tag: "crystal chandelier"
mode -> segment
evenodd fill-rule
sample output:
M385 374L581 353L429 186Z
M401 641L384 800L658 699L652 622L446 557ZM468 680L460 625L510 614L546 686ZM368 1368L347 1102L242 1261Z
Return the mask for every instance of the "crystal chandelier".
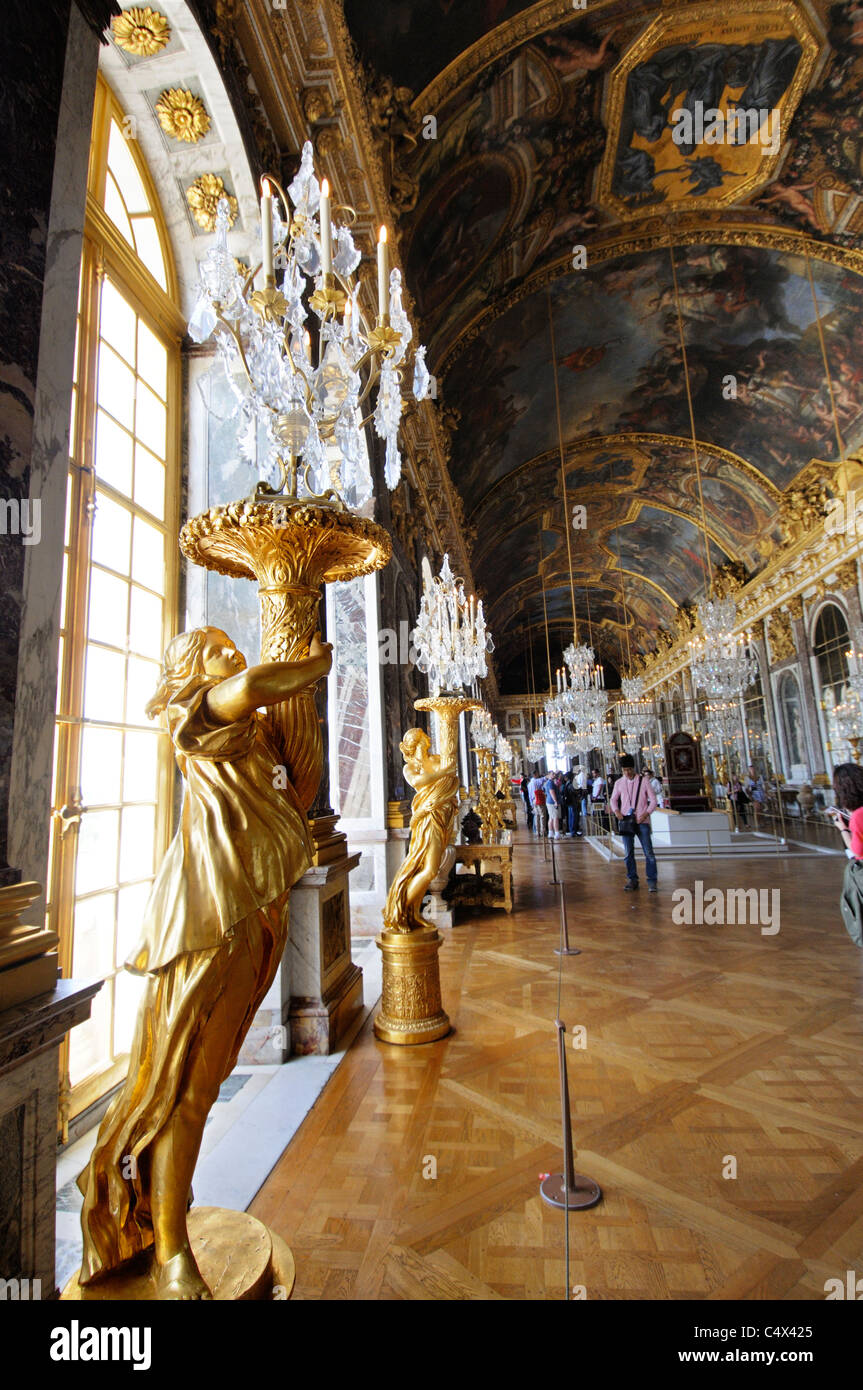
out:
M401 272L389 269L385 228L378 244L378 314L374 328L368 325L359 303L359 287L352 278L361 258L348 227L332 224L329 186L315 177L311 142L305 143L300 168L286 194L276 179L267 174L261 181L262 262L247 275L240 275L227 243L229 208L224 198L218 203L215 240L201 264L199 297L188 327L191 338L200 343L216 333L217 348L238 403L241 454L255 462L260 444L267 468L278 475L278 488L259 482L255 500L275 497L323 502L340 508L362 506L374 491L362 429L371 422L386 446L385 477L390 490L397 485L402 467L396 438L403 406L400 386L413 331L402 305ZM421 346L414 354L413 393L418 401L427 396L430 380ZM317 319L315 348L305 325L308 315L306 300ZM375 387L377 399L369 414L362 414ZM263 270L263 288L251 289L258 270Z
M502 735L498 733L496 741L496 755L499 761L509 764L513 762L514 751L510 742Z
M463 581L452 574L448 558L445 554L439 577L434 578L427 557L422 560L423 590L418 622L410 636L417 652L417 668L427 675L434 696L443 691L459 691L468 686L475 688L478 679L487 675L486 656L495 649L485 624L482 601L465 594Z
M540 763L546 757L546 745L543 727L543 715L539 714L537 729L532 734L527 746L526 755L529 761L534 764Z
M624 676L621 680L621 688L624 701L630 703L640 702L644 694L644 684L642 676Z
M475 747L479 749L494 752L497 740L497 731L489 712L484 708L473 713L471 720L471 738Z
M593 648L583 644L577 646L572 642L563 653L566 665L557 675L559 697L562 711L577 732L602 719L607 708L608 696L604 688L604 670L596 660Z
M737 611L734 599L730 596L723 599L714 599L698 602L698 617L703 635L690 640L690 662L693 685L696 691L703 689L709 699L728 700L741 695L755 680L758 670L757 663L748 650L749 634L735 633Z

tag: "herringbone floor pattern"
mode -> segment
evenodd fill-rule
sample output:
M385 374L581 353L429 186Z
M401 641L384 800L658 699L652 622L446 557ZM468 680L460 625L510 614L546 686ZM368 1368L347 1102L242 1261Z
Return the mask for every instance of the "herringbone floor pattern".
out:
M583 954L563 960L559 1016L585 1033L567 1055L578 1170L601 1182L605 1198L594 1210L572 1214L570 1284L583 1286L589 1299L824 1299L824 1280L863 1268L863 957L846 938L837 912L841 859L663 862L660 894L623 895L620 866L606 864L581 840L559 847L572 938ZM456 1032L426 1048L400 1049L377 1043L368 1024L250 1208L291 1244L298 1267L296 1299L561 1299L566 1286L563 1216L539 1198L539 1173L561 1169L561 1133L555 1018L558 1012L558 911L541 848L521 830L515 856L516 911L464 913L441 951L443 996ZM671 891L698 878L714 887L781 888L781 929L763 936L757 926L680 926L671 921Z

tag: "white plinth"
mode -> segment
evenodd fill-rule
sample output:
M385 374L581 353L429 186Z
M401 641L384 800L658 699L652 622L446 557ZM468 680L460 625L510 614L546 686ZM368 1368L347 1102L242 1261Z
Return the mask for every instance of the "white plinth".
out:
M654 846L696 850L732 845L732 837L727 813L721 811L676 813L665 809L654 811L651 816L651 832Z

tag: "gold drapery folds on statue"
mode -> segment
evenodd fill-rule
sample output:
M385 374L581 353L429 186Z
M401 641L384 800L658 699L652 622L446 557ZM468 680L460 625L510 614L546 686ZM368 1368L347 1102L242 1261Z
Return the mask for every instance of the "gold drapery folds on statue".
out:
M139 941L126 966L146 978L127 1080L103 1120L92 1158L82 1178L84 1250L82 1269L63 1295L72 1298L240 1299L289 1294L291 1254L265 1227L235 1213L196 1209L186 1218L190 1186L206 1119L278 967L287 940L289 890L311 864L314 851L307 814L318 792L324 752L313 687L330 670L331 650L317 635L321 584L356 577L385 566L391 556L391 539L375 522L326 505L244 501L207 511L184 525L179 543L187 559L227 575L258 579L262 617L262 663L249 669L226 633L210 628L183 634L169 646L151 713L164 713L186 785L180 826L156 878Z
M201 627L175 637L165 653L159 685L146 711L152 717L163 715L186 786L180 824L153 883L138 941L125 966L145 979L126 1082L105 1114L88 1167L81 1174L83 1262L65 1294L71 1298L207 1299L213 1296L197 1262L187 1211L192 1178L208 1113L237 1060L241 1044L278 968L287 939L289 890L311 863L312 849L305 809L291 784L276 784L272 770L281 757L262 707L272 711L287 703L286 728L297 702L331 669L331 649L313 634L306 657L298 661L269 661L249 668L229 637L221 629ZM248 1280L266 1297L267 1270L253 1274L247 1251L219 1297L253 1296ZM219 1217L212 1213L197 1234L201 1249L211 1248ZM249 1237L259 1253L262 1242L273 1255L274 1240L258 1222Z
M384 929L376 942L382 952L383 974L381 1008L374 1022L375 1035L382 1041L403 1045L434 1041L450 1032L450 1022L442 1007L439 968L440 935L434 925L423 917L420 910L426 892L439 871L445 850L453 838L459 794L457 762L458 715L480 705L469 697L439 695L416 701L415 708L432 712L437 719L439 754L431 754L429 736L419 728L407 730L401 743L406 781L417 790L412 805L410 842L407 856L390 888L384 912Z

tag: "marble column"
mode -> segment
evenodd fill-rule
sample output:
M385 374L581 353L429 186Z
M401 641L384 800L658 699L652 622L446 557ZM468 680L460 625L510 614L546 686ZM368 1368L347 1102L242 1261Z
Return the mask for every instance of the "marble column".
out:
M32 114L20 122L16 177L4 182L10 204L19 199L31 224L23 263L12 246L6 248L8 299L2 316L17 322L3 325L0 341L14 342L40 322L31 436L25 440L22 419L14 488L39 503L41 535L38 544L23 546L19 537L0 537L15 550L3 567L7 595L21 594L20 616L12 600L4 605L0 643L3 686L13 692L14 708L9 801L15 812L10 819L8 861L28 879L47 882L58 650L71 403L78 294L90 136L99 47L98 39L75 5L71 5L65 63L55 75L57 41L67 38L48 24L37 48L30 42L18 50L6 23L15 15L29 32L32 28L32 7L11 0L4 8L4 49L14 71L8 105ZM58 110L51 114L41 84L57 83ZM35 206L47 173L50 193L43 210ZM32 53L44 70L38 75L28 71L26 55ZM18 277L7 272L15 264L28 284L14 289ZM5 819L5 780L0 792L0 815ZM36 279L42 299L34 299L29 284ZM7 130L2 146L8 155L10 134ZM42 259L42 267L36 266L34 247Z

